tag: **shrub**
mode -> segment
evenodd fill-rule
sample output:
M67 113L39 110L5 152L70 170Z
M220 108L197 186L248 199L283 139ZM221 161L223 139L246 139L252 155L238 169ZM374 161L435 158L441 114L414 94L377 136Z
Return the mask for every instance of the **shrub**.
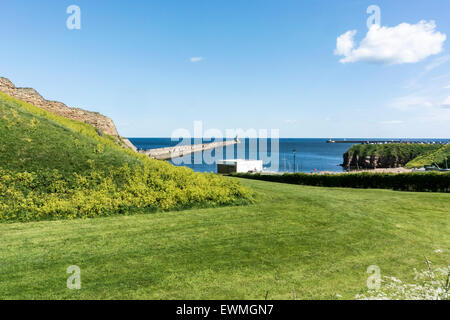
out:
M444 168L449 164L450 160L450 145L442 145L439 149L435 151L430 153L426 153L415 158L406 164L406 168L418 168L423 167L427 165L437 165Z
M102 216L114 214L127 214L137 211L173 210L182 208L239 204L251 201L251 196L248 190L236 181L215 175L198 173L186 168L175 167L167 162L155 160L121 147L116 137L106 135L100 136L94 127L84 123L64 118L8 96L0 92L0 171L0 221L29 221L36 220Z
M32 172L16 172L0 169L0 221L25 221L83 217L92 217L126 213L144 209L148 211L179 209L193 207L241 204L250 201L252 195L236 181L211 174L198 174L189 169L179 169L166 163L163 177L155 167L147 165L130 167L126 165L118 169L106 170L92 170L83 174L76 173L72 176L61 175L57 170Z
M279 175L245 174L234 174L233 176L244 178L284 183L304 185L327 187L358 188L391 189L401 191L432 192L450 192L450 173L440 172L410 173L365 173L322 174L290 173Z
M431 153L439 149L442 145L434 144L415 144L393 143L388 144L360 144L354 145L344 154L343 158L345 167L356 168L387 168L404 166L417 157Z

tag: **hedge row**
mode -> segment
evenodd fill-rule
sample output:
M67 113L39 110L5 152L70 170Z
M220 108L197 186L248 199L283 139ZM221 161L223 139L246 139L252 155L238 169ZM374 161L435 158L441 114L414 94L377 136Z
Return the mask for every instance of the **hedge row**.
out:
M358 188L369 189L391 189L401 191L428 192L450 192L450 173L440 172L428 172L424 173L402 173L398 174L392 173L358 173L336 174L316 174L294 173L289 173L281 175L255 174L233 174L233 176L244 178L292 184L327 187Z

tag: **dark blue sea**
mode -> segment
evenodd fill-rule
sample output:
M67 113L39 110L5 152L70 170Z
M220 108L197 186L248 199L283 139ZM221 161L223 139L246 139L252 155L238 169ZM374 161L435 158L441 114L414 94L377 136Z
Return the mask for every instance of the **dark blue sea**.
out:
M202 153L193 154L180 159L169 161L176 165L181 165L189 167L196 171L203 172L217 172L217 160L234 159L242 159L263 160L265 171L288 172L304 172L325 171L340 172L344 169L340 166L343 161L343 154L353 145L349 143L327 143L327 139L293 138L273 139L241 139L241 143L237 145L227 146L228 150L209 150ZM171 138L129 138L132 143L139 149L151 149L175 146L181 142L177 140L172 141ZM197 140L192 139L190 143L206 143L213 142L209 139ZM421 141L429 142L432 141L444 141L449 142L449 139L422 139ZM365 140L363 139L348 139L351 140ZM344 139L333 139L336 140L346 140Z

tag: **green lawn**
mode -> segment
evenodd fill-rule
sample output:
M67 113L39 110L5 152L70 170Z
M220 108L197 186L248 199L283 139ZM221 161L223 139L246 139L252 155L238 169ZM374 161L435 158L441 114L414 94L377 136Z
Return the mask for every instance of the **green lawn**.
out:
M88 219L0 224L0 299L201 299L263 299L268 291L268 299L291 299L294 285L298 299L336 299L336 293L350 299L365 290L368 265L379 265L382 274L409 280L413 278L413 268L425 269L424 256L428 257L435 267L450 265L450 195L435 193L410 193L380 190L318 188L247 180L242 180L243 184L253 188L257 194L257 203L249 206L189 210L185 211ZM82 270L82 290L66 289L66 267L77 264Z

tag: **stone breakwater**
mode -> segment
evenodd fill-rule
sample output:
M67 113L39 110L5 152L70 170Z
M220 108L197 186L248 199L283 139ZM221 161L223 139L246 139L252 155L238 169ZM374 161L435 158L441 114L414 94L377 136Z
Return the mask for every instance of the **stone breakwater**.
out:
M143 153L152 158L160 160L168 160L185 156L193 153L202 152L208 150L220 148L228 145L232 145L240 143L239 139L229 140L230 141L217 142L202 144L184 145L180 146L161 148L157 149L143 150L139 152Z
M75 120L89 124L101 131L102 133L116 137L120 137L118 133L113 120L99 113L88 111L78 108L71 108L60 102L47 100L42 97L35 89L29 88L18 88L7 78L0 77L0 91L12 97L26 102L50 112L69 119Z

